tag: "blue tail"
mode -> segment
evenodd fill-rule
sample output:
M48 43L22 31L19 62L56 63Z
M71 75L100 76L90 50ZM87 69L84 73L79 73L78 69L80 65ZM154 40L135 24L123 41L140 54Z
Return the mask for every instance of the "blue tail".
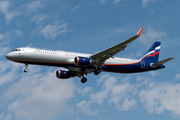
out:
M141 59L142 60L146 63L154 63L158 62L159 55L160 51L160 47L161 43L159 42L155 42L151 47L145 54Z

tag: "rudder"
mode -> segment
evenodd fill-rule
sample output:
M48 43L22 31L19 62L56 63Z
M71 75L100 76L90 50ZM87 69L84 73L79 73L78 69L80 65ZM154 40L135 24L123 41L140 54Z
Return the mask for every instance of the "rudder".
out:
M155 42L145 54L141 59L142 60L147 63L149 62L150 63L154 63L158 62L160 50L161 45L160 47L161 43L162 42Z

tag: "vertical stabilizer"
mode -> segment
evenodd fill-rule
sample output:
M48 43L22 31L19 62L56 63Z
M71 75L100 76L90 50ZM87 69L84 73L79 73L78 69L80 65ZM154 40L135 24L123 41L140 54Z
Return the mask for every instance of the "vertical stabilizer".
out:
M151 47L145 54L145 55L140 59L147 63L150 62L150 63L154 63L158 62L159 55L160 51L160 48L161 42L155 42Z

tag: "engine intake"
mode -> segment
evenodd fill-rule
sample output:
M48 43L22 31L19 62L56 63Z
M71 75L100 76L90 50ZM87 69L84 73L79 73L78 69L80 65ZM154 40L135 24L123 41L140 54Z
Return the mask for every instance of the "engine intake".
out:
M70 75L70 71L58 70L57 69L56 74L57 78L67 79L71 77Z
M77 56L77 57L74 58L74 62L76 66L89 66L91 62L90 58L82 57Z

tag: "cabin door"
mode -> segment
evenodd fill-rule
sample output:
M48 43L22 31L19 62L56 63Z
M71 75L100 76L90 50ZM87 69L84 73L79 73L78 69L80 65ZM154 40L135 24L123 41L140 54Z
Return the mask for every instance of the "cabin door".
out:
M142 59L141 64L141 68L145 68L145 63Z

